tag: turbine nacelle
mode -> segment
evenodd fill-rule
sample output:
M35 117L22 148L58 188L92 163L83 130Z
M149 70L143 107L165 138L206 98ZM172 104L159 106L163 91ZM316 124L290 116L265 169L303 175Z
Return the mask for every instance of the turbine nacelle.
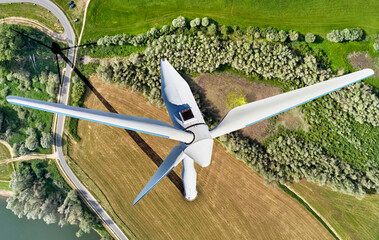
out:
M209 130L207 126L203 124L199 124L201 125L196 125L191 127L187 129L188 132L192 132L194 135L194 139L191 143L187 145L183 151L186 155L192 159L198 164L202 167L206 167L210 165L211 161L212 152L213 146L213 140L209 132Z

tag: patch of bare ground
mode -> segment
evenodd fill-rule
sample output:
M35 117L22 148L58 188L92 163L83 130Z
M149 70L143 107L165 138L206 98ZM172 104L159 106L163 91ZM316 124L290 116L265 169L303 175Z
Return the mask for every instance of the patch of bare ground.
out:
M370 68L374 70L376 78L377 77L379 76L379 67L377 63L375 62L379 61L379 59L377 58L373 58L366 52L367 53L357 52L353 52L348 55L348 58L350 62L354 69L358 69L358 70L366 68Z
M276 123L276 127L279 125L291 130L297 130L301 129L305 131L306 133L310 127L311 126L306 123L304 114L301 112L300 108L297 107L289 110L279 115L278 114L278 119Z
M247 102L252 102L276 95L281 93L280 88L271 86L261 82L253 82L243 77L231 72L223 72L211 74L203 73L192 80L199 86L218 114L218 120L220 120L232 109L227 106L227 96L231 93L236 93L241 92L245 97ZM271 129L275 129L277 126L270 126L269 118L242 129L242 133L246 136L262 141L268 136ZM304 121L301 113L298 109L279 115L278 123L290 129L296 129L302 126Z
M84 56L79 59L79 60L82 64L87 65L89 63L99 63L100 61L100 59L96 58L92 58L89 56Z
M77 144L72 144L69 149L69 154L72 159L101 190L117 215L122 220L138 239L332 239L331 235L309 212L292 198L274 186L265 186L263 179L243 163L227 152L219 143L215 142L211 166L204 168L196 167L198 174L198 186L199 196L195 201L189 202L184 199L182 194L168 178L164 178L151 192L134 207L132 205L134 199L156 170L157 166L145 154L126 132L122 129L91 122L80 120L78 126L78 133L82 140ZM146 99L140 94L106 84L92 77L91 82L119 113L158 119L170 123L170 119L165 109L146 104ZM145 134L139 134L159 156L164 159L177 142ZM106 110L93 93L88 93L85 100L84 106L91 109ZM181 165L173 170L180 176ZM123 225L120 221L116 220L118 224ZM111 212L108 206L107 211Z

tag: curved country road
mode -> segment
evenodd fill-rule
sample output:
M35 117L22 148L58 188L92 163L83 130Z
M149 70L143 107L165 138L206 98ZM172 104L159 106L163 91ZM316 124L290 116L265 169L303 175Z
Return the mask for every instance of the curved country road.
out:
M55 130L56 136L56 148L58 156L57 161L66 178L72 183L70 184L76 187L76 188L87 202L97 214L114 237L118 239L128 239L126 236L91 194L72 172L64 158L62 147L62 137L64 128L65 116L61 115L57 115L56 126ZM47 9L56 16L63 27L66 35L66 40L70 47L75 45L75 35L73 30L69 21L61 9L49 0L0 0L0 3L21 3L21 2L37 4ZM67 104L69 93L70 80L72 69L68 63L65 69L64 79L60 93L60 103ZM67 58L72 62L74 62L74 48L68 50Z

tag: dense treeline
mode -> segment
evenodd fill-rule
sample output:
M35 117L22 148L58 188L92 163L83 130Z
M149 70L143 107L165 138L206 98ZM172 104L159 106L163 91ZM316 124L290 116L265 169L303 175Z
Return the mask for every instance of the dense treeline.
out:
M9 209L20 218L24 216L29 219L43 219L47 224L58 223L60 227L69 224L79 226L79 231L75 234L79 237L85 233L89 233L92 228L99 223L90 211L84 206L75 190L71 190L61 177L58 172L53 163L49 163L45 160L36 160L31 162L23 162L19 163L16 171L12 173L11 178L10 186L13 192L13 196L7 199L7 208Z
M263 146L236 133L220 137L220 141L231 151L262 175L268 183L274 182L297 181L302 178L317 182L322 185L326 184L334 189L350 194L356 194L363 196L365 192L379 189L378 150L374 147L378 138L379 112L378 113L379 100L372 88L364 83L360 83L307 104L302 108L308 122L312 127L310 133L288 132L279 131L278 135ZM142 92L153 102L161 104L159 59L166 58L179 71L192 73L205 72L212 72L223 65L229 65L247 75L256 75L269 79L277 79L290 89L294 89L326 80L335 76L328 66L326 57L322 54L313 57L313 52L304 48L299 52L284 44L256 39L261 38L267 39L267 31L262 31L257 28L249 28L249 34L244 34L235 27L233 36L225 37L223 33L214 35L209 29L209 22L198 19L191 21L191 29L187 28L182 18L177 18L171 26L140 35L141 43L145 42L149 45L143 54L135 54L126 58L102 62L97 71L98 76L106 82L114 82L122 86L127 86ZM217 122L206 105L201 103L201 98L197 99L209 125L214 126ZM289 37L296 40L296 33L290 32ZM271 37L275 42L281 38ZM228 28L223 32L228 35Z
M324 69L320 67L315 57L311 55L297 56L290 47L278 43L274 44L263 41L244 42L240 41L223 41L213 36L208 36L199 31L198 36L174 35L162 36L152 42L143 54L136 54L127 59L111 61L111 63L105 62L98 68L98 75L106 82L112 81L124 86L130 86L143 92L149 92L149 98L156 100L160 99L160 93L159 89L160 84L159 67L159 60L166 57L176 69L192 72L212 72L223 64L228 64L248 75L258 74L267 79L278 78L292 88L313 84L333 77L332 69ZM379 105L379 98L374 94L371 86L362 83L353 85L332 95L343 107L343 109L355 117L358 122L368 122L375 126L379 126L379 114L376 110Z
M55 61L51 61L51 57L56 57L47 49L26 38L21 36L10 30L10 26L3 24L0 28L0 64L0 112L2 117L0 119L0 138L10 143L13 147L13 152L15 156L24 155L31 151L48 152L53 142L50 131L52 120L52 114L16 105L10 104L5 99L7 95L14 95L55 102L58 91L59 81ZM31 28L16 26L12 27L26 34L47 44L51 44L51 39L44 34Z

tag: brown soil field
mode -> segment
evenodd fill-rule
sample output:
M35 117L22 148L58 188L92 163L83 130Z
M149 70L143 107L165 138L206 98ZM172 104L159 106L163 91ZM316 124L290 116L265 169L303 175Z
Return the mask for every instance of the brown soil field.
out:
M78 134L82 139L79 143L69 145L69 155L101 191L121 221L116 219L117 223L123 226L122 221L132 233L139 239L332 239L331 235L309 212L292 198L279 189L273 186L265 186L263 179L243 163L227 152L219 143L215 142L211 166L204 168L197 166L199 196L195 201L191 202L186 201L179 190L169 179L165 178L135 206L132 205L134 199L155 172L157 167L124 130L91 122L80 120L78 126ZM170 123L169 116L164 108L160 109L147 103L142 95L108 85L92 77L91 82L102 95L119 113L157 119ZM144 134L139 134L163 160L172 148L178 142ZM87 93L84 107L101 110L106 109L92 93ZM182 166L178 166L174 171L180 176ZM113 211L106 206L108 213Z
M379 59L377 58L372 58L368 53L354 52L350 54L349 53L348 58L352 66L356 69L372 68L374 70L376 78L377 77L379 76L379 67L376 63L376 61L379 61Z
M271 86L261 82L255 81L253 82L243 77L231 72L223 72L219 73L214 73L210 74L206 73L201 74L193 80L201 89L210 103L217 111L219 120L220 120L232 109L226 105L227 97L230 93L242 93L248 103L252 102L280 94L281 92L280 88ZM278 124L290 129L295 129L299 127L305 128L303 117L299 110L295 108L279 115L277 123L275 126L270 126L269 118L247 127L241 130L243 134L259 141L263 140L271 134Z

